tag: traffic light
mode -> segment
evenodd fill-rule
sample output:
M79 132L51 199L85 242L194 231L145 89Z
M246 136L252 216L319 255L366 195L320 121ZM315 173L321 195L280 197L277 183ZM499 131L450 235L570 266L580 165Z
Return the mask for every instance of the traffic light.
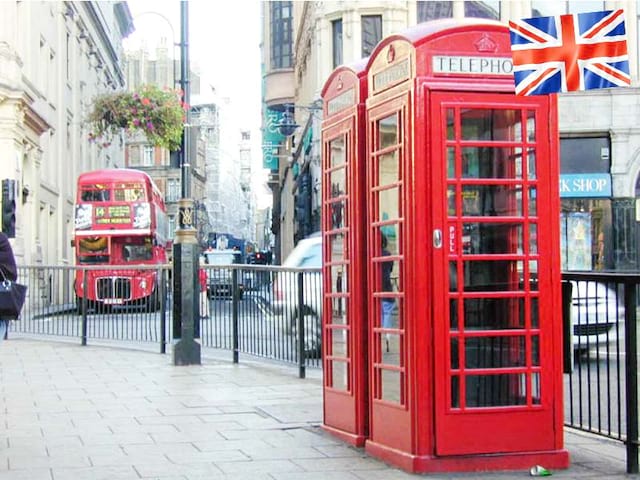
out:
M16 207L15 194L15 180L7 179L2 179L2 218L1 229L9 238L15 238Z

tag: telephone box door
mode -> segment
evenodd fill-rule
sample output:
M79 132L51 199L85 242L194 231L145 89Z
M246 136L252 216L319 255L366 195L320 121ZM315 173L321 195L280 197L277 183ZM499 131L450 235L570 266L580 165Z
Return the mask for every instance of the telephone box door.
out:
M558 222L556 203L557 167L550 167L549 97L517 97L512 95L438 92L431 95L433 179L434 199L434 228L443 227L441 232L434 232L434 279L449 278L440 290L434 289L434 326L435 344L440 346L435 356L436 406L436 450L438 455L455 455L548 450L554 448L554 424L556 386L554 382L553 324L556 320L553 274L559 273L553 230Z

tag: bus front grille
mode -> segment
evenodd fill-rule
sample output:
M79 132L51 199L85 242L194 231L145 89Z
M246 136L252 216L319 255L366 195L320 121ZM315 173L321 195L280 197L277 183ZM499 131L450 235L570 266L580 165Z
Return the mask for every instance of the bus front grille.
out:
M114 299L120 299L127 300L131 298L131 284L130 279L126 278L112 277L114 278L100 278L97 282L97 300Z

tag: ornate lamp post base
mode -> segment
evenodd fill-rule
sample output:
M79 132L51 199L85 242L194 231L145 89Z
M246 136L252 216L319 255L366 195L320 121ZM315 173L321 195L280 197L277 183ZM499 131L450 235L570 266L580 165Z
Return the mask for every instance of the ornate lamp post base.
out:
M198 280L199 256L199 247L194 226L194 200L184 198L179 201L179 228L176 233L176 242L173 247L173 290L174 294L173 305L173 338L178 340L173 346L173 365L201 365L201 346L195 339L200 337L199 312L199 284Z

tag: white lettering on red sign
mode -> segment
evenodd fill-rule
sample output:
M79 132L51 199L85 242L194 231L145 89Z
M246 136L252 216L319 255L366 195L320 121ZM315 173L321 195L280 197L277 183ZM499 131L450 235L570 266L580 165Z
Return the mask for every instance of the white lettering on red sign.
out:
M450 225L449 228L449 252L452 254L456 253L456 232L455 225Z
M513 71L513 65L511 57L487 57L465 56L433 56L432 64L434 74L462 74L507 75L511 75Z

